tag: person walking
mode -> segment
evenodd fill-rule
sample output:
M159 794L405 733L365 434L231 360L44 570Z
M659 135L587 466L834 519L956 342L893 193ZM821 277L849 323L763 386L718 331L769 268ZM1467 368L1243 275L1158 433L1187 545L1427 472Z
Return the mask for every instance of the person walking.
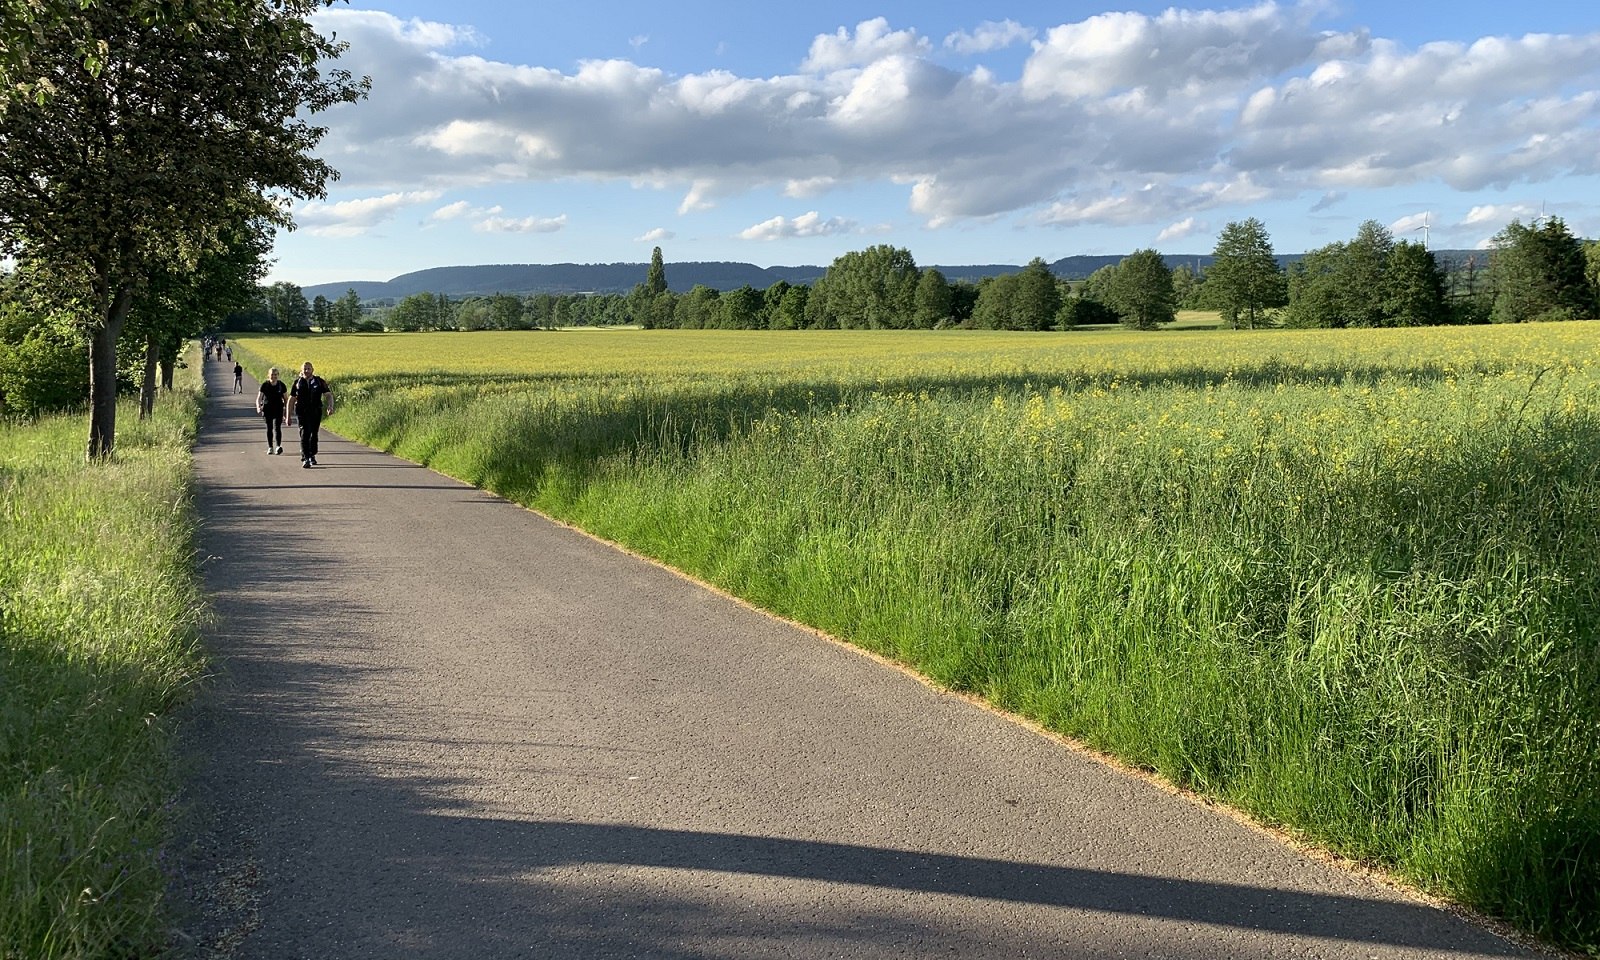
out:
M290 419L299 418L302 467L307 468L318 465L316 460L318 433L322 416L333 413L333 401L331 388L327 382L314 374L312 362L306 361L302 366L300 375L289 390L293 404Z
M234 368L235 393L242 393L242 381L243 371L242 364L236 362Z
M288 385L280 380L278 368L272 367L269 371L267 380L261 383L256 402L257 413L264 417L267 434L267 451L268 455L283 453L282 444L282 426L287 417L286 400Z

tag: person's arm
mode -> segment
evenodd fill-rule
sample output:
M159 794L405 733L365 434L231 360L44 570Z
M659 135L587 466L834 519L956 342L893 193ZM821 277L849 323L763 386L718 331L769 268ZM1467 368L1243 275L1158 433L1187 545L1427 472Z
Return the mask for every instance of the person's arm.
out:
M333 394L330 386L325 390L324 397L324 413L329 416L333 413L334 407Z

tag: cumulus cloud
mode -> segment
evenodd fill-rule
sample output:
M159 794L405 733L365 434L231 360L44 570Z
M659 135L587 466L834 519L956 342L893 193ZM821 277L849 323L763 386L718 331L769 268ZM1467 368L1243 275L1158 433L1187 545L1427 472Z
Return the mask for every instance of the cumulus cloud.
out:
M923 56L931 50L931 41L912 30L891 31L887 18L879 17L858 24L853 35L842 26L833 34L818 35L813 41L809 54L801 66L802 71L810 73L828 72L865 65L890 57Z
M567 216L563 214L552 218L543 218L532 216L521 218L489 217L473 225L474 231L488 233L547 233L560 231L567 223Z
M1032 41L1037 34L1036 30L1008 19L1001 22L985 21L970 33L963 31L952 33L944 39L944 46L962 54L980 54Z
M331 203L318 201L304 203L292 211L296 223L307 228L311 234L327 236L356 236L393 217L403 209L436 200L442 194L436 190L394 192L380 196L351 199Z
M651 243L657 243L670 240L675 238L676 234L672 231L665 228L656 228L650 230L638 237L634 238L636 242Z
M721 70L678 75L625 60L588 60L569 70L494 61L473 53L468 30L336 7L318 15L318 23L352 44L340 65L374 79L370 101L331 109L322 154L340 170L347 188L386 196L515 182L617 181L681 193L680 214L691 215L758 188L800 198L863 183L899 184L911 211L933 226L1012 215L1026 222L1172 225L1225 206L1304 197L1320 211L1353 189L1440 183L1465 191L1600 173L1600 34L1533 35L1407 46L1358 30L1331 32L1317 26L1322 5L1266 3L1239 9L1105 14L1044 29L1014 76L976 67L964 73L933 62L929 39L881 17L814 38L797 72L752 78ZM1002 22L951 35L945 46L958 51L1017 41L1028 28ZM326 223L359 230L357 217Z
M817 211L811 211L791 219L779 215L748 228L739 234L740 239L764 241L793 238L820 237L849 233L857 227L853 221L836 217L823 220Z

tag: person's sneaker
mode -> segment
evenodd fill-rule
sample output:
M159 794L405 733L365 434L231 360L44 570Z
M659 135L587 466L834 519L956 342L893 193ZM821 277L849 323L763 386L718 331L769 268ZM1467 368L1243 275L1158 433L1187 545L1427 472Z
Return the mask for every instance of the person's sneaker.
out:
M302 460L302 467L308 469L312 466L312 461L308 458Z
M276 449L276 453L280 455L283 453L283 449L280 444Z
M272 446L268 446L266 451L268 455L272 455L274 451Z
M310 459L310 464L314 466L319 465L314 455Z

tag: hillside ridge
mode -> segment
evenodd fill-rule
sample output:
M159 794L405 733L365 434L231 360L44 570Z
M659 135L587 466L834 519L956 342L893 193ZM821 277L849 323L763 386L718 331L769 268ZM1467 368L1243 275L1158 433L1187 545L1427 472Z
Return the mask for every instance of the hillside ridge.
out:
M353 288L363 300L396 299L424 292L460 297L501 293L520 295L539 294L626 293L645 280L648 269L646 262L617 262L609 263L499 264L440 266L409 272L385 281L360 280L323 283L303 287L306 298L324 297L334 301ZM685 261L665 264L669 288L681 294L701 284L724 292L747 285L762 290L778 282L812 284L826 272L827 266L811 265L762 267L739 261ZM1126 255L1072 255L1049 263L1050 270L1062 279L1081 280L1102 267L1118 264ZM1014 273L1024 268L1019 264L933 265L949 280L978 281L985 277ZM1202 269L1213 261L1210 254L1163 255L1169 267L1184 265ZM1434 254L1446 268L1484 253L1472 250L1435 250ZM1285 265L1301 258L1302 254L1280 254L1277 259Z

